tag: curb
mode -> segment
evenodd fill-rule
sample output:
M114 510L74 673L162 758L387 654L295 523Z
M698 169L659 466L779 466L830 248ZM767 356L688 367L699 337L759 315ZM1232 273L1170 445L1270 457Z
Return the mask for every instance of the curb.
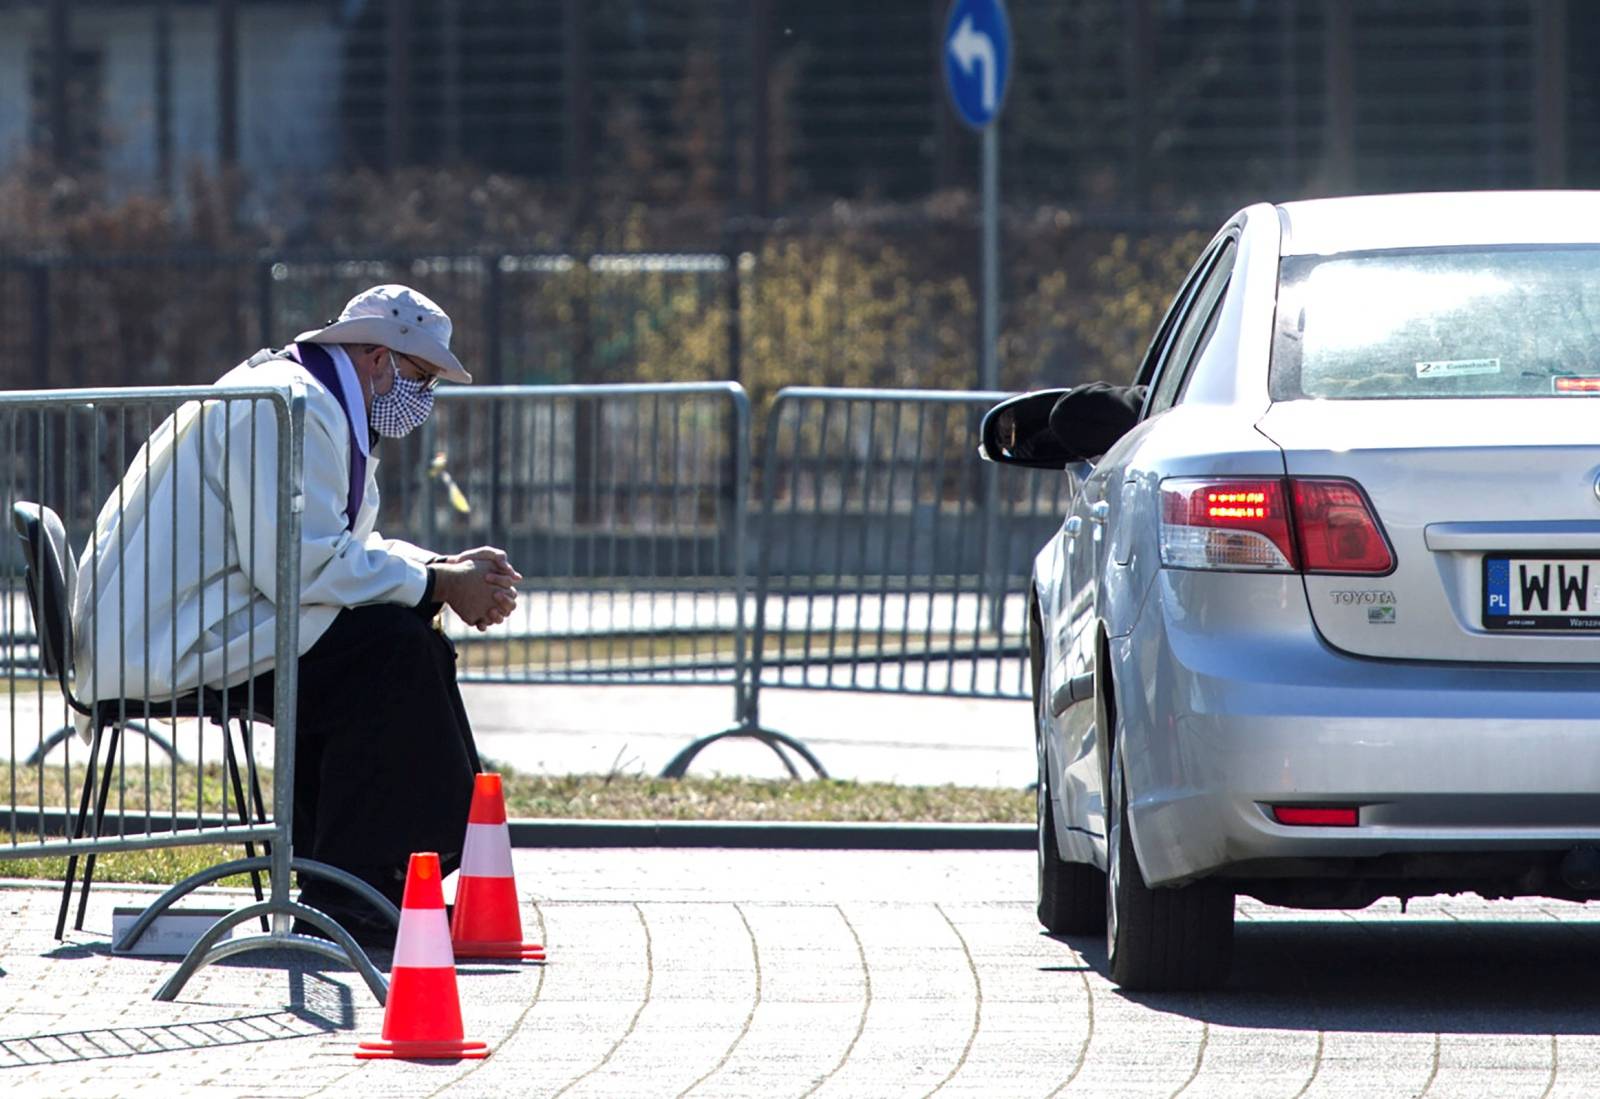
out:
M1032 850L1037 839L1033 825L964 823L789 822L713 822L658 820L626 821L570 819L514 819L508 822L513 848L589 847L631 847L908 850Z
M748 822L656 820L603 820L572 818L521 818L508 821L513 848L597 848L612 847L874 850L1032 850L1036 842L1036 828L1031 824L828 822L784 821ZM32 808L20 822L52 836L65 836L76 816L71 810ZM237 842L228 835L228 827L239 828L237 820L225 820L220 815L206 814L197 822L202 830L214 830L213 843ZM125 825L122 815L107 812L102 825L102 836L117 837ZM146 818L142 813L127 815L128 836L145 835ZM171 815L151 818L155 833L170 831ZM177 817L178 828L191 831L198 825L193 813Z

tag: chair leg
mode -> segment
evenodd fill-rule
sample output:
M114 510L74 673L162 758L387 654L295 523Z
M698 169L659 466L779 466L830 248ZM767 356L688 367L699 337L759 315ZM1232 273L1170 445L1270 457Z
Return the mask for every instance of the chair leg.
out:
M99 836L102 824L112 776L115 770L114 763L122 730L120 724L111 725L111 734L108 740L104 766L100 778L100 786L94 818L94 835ZM91 851L86 858L78 908L74 925L76 929L81 930L85 919L87 903L93 879L96 853Z
M222 730L225 755L225 768L230 779L237 807L240 823L247 826L251 823L249 803L246 801L240 777L237 757L232 744L232 723L224 719ZM264 900L260 871L252 871L251 877L257 902ZM240 718L240 734L248 752L248 729ZM247 858L255 858L255 844L247 840L244 845ZM259 919L263 932L270 932L270 927L267 917L264 913Z
M82 837L88 814L91 791L95 783L96 769L103 727L96 723L93 733L89 750L89 761L80 795L80 806L71 837L75 840ZM55 939L62 940L76 876L78 855L68 855L61 899L55 931ZM69 754L66 773L70 776L70 758Z

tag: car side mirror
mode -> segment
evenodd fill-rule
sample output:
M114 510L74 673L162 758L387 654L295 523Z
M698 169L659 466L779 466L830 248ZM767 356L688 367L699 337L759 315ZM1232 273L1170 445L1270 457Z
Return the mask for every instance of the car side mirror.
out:
M1050 414L1057 401L1068 390L1057 388L1024 393L1009 398L990 409L981 421L979 454L984 460L1033 468L1062 470L1070 463L1081 460L1081 455L1064 444L1051 429Z

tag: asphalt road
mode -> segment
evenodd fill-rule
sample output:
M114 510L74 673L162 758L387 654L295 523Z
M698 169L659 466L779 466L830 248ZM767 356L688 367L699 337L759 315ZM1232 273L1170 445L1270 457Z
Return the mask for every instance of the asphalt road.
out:
M175 1005L148 1000L173 963L106 955L112 891L97 891L87 931L62 947L47 938L53 897L39 891L0 891L0 1088L6 1095L99 1096L815 1096L1488 1097L1590 1096L1600 1093L1600 919L1573 903L1448 899L1350 912L1302 913L1241 902L1235 975L1226 987L1203 995L1126 995L1106 981L1100 941L1043 936L1032 916L1030 854L623 850L517 851L525 923L551 950L547 966L461 965L458 980L468 1036L490 1042L488 1061L439 1064L356 1063L353 1043L378 1034L382 1014L348 972L284 955L248 955L200 973Z

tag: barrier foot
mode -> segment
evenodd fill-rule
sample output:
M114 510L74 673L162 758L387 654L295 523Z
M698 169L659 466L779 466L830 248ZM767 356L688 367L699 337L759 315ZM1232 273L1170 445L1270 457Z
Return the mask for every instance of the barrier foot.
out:
M174 1000L189 978L203 966L243 953L260 949L289 949L315 954L337 962L347 962L363 977L379 1005L387 1005L388 984L361 947L337 922L320 911L292 902L280 907L267 901L228 914L212 925L184 958L178 969L159 989L154 998L159 1001ZM312 924L330 936L332 941L289 932L287 920L282 921L283 930L224 942L218 941L232 926L266 914L292 916Z
M757 740L769 747L784 765L791 778L798 779L800 775L796 767L782 749L787 748L799 754L813 770L817 778L825 779L829 777L824 767L816 757L802 742L777 731L754 726L738 726L699 738L685 747L669 761L660 774L664 778L682 778L697 755L708 746L726 738L748 738Z
M172 1000L195 971L205 965L249 950L275 948L302 950L349 964L362 975L380 1005L386 1002L387 984L363 950L335 920L318 910L287 900L269 899L225 915L211 926L185 957L179 968L155 995L157 1000ZM199 886L236 874L273 869L271 856L232 860L189 876L168 889L146 908L113 947L116 952L129 950L163 911ZM331 880L350 889L398 926L399 910L373 886L343 870L314 860L297 858L289 861L289 870ZM269 933L218 944L220 937L232 926L258 916L283 915ZM333 942L289 932L290 917L300 918L326 932Z

